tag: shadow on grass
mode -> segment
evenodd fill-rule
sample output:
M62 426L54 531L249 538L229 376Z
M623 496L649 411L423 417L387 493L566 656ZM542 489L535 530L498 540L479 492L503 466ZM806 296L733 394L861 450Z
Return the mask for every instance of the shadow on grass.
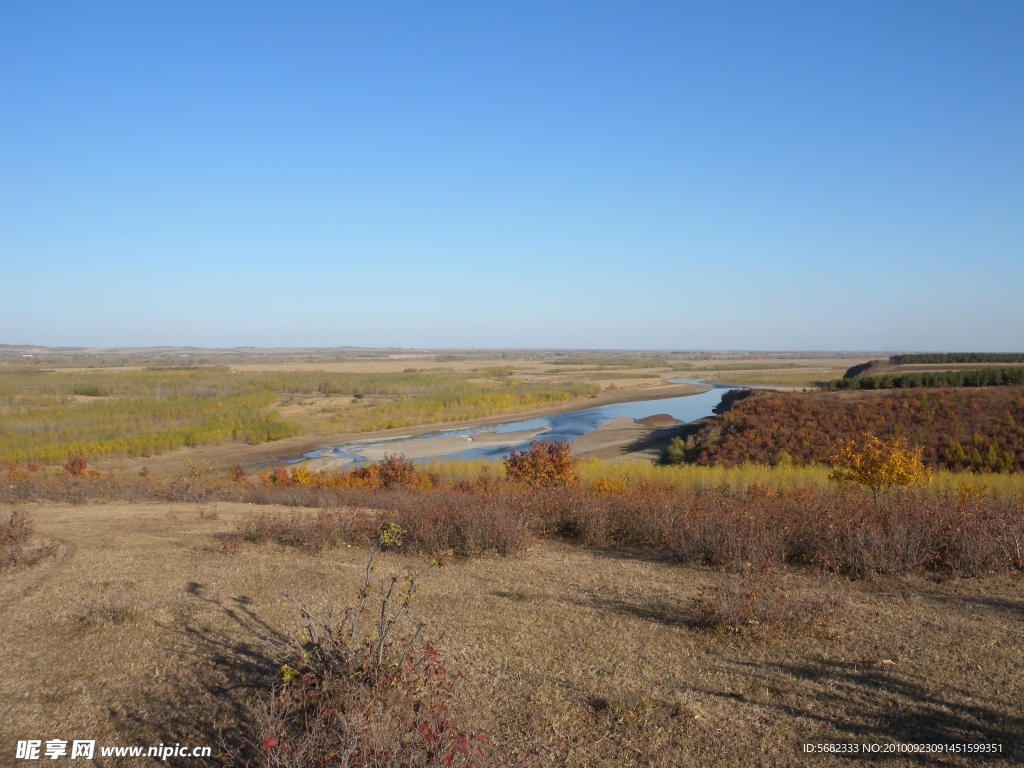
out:
M962 595L928 595L927 600L945 605L954 604L966 604L988 609L1004 614L1006 618L1020 622L1024 622L1024 599L1016 600L1004 596Z
M900 675L896 672L862 663L819 660L802 663L740 662L729 665L730 671L747 677L751 685L771 689L781 678L796 681L800 693L780 701L775 697L759 705L788 716L834 729L840 733L839 737L826 736L827 740L855 743L903 743L914 744L997 743L1002 745L1002 754L992 757L1019 761L1024 737L1024 718L1020 709L1009 702L1000 702L954 686L932 684ZM980 756L899 753L887 756L926 764L949 763L954 756L960 762L976 762ZM699 692L718 698L737 698L735 693L706 690ZM850 754L851 759L863 760L864 754ZM877 753L872 757L886 759L885 753ZM808 742L816 738L809 733Z
M705 425L707 420L703 419L698 421L671 427L656 429L625 446L623 452L630 453L640 452L651 450L662 452L666 449L673 438L678 437L685 439L690 436L696 436Z
M228 618L233 631L214 628L202 621L173 625L159 625L165 642L178 654L180 661L174 668L165 671L159 685L152 685L132 709L116 716L123 744L211 746L213 755L205 764L224 765L222 746L240 747L249 734L243 730L250 717L249 706L253 692L269 687L275 680L277 667L267 640L278 646L286 645L288 638L260 618L253 609L252 600L244 595L225 599L210 595L203 585L193 582L186 588L187 593ZM195 766L204 764L203 760L169 757L164 764L172 766Z

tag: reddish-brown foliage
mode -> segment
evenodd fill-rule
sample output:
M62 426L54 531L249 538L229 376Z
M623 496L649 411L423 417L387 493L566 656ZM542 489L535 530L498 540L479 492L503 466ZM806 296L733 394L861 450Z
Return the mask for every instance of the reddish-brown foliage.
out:
M529 486L486 477L454 486L394 488L234 482L195 466L167 482L126 476L121 473L76 476L28 472L9 467L0 486L0 503L47 499L80 503L88 498L138 500L145 499L201 502L232 501L320 508L326 512L251 518L225 544L233 548L245 541L270 541L316 549L345 541L359 540L381 521L395 522L405 530L404 547L415 551L472 556L486 551L512 555L526 550L534 536L561 535L590 545L635 547L664 553L680 561L732 568L792 563L856 577L934 570L968 576L1022 568L1024 540L1024 498L999 500L967 494L941 495L917 489L880 491L876 504L871 493L854 487L784 491L754 487L743 495L724 491L696 492L652 485L623 487Z
M380 486L386 489L404 487L412 484L415 480L418 473L413 462L405 460L404 455L396 454L385 454L384 459L376 463L377 475Z
M326 509L319 512L273 513L259 513L249 517L225 538L225 548L232 549L243 541L258 543L273 541L280 544L315 549L344 542L361 541L370 533L384 516L403 530L403 546L414 551L437 553L449 552L464 557L490 552L508 555L524 551L530 542L530 528L522 498L511 489L503 488L501 492L483 492L477 487L471 487L469 492L456 488L441 491L350 489L346 492L335 492L334 501L347 504L344 509ZM351 510L387 510L379 515Z
M717 492L695 493L643 485L618 494L591 494L572 489L553 490L526 497L526 509L539 530L571 536L589 544L634 546L666 552L683 563L698 563L735 569L797 563L854 577L934 571L973 576L1005 570L1020 570L1024 537L1024 501L928 495L915 490L892 491L881 495L876 505L868 493L853 491L778 491L755 487L743 496Z
M75 476L83 475L86 471L88 465L88 461L84 456L77 455L69 457L64 467L65 471L70 475Z
M478 766L487 753L485 733L464 727L453 705L459 674L452 674L441 662L434 646L417 642L423 626L409 639L398 636L399 627L405 623L423 571L382 579L376 587L371 583L375 557L381 549L399 543L403 533L394 523L381 526L367 565L358 603L338 613L331 602L317 612L295 601L303 620L303 628L284 649L275 646L281 683L262 699L243 729L241 746L229 749L229 763L270 768L353 768Z
M236 530L231 543L271 541L310 548L363 539L380 520L394 521L405 531L403 546L416 551L470 556L489 551L508 555L524 551L535 536L559 535L590 545L635 547L665 553L682 563L702 564L738 570L794 564L857 578L928 571L974 576L1005 570L1021 570L1024 541L1024 501L927 494L917 490L888 491L874 501L870 493L854 489L779 491L755 487L742 496L721 492L691 492L648 485L612 492L565 487L523 489L519 486L493 482L432 490L336 489L331 502L352 509L381 510L362 514L340 511L253 516Z
M736 399L731 407L698 434L695 447L686 458L704 464L774 463L786 454L797 464L827 461L837 450L837 440L867 433L883 438L902 437L912 446L922 448L922 459L929 468L972 469L983 471L1024 471L1024 387L993 387L982 389L939 389L850 394L829 392L803 393L755 393Z
M544 441L534 442L529 448L519 452L511 451L504 461L507 478L511 481L524 483L535 486L579 485L578 468L582 460L572 456L570 444L565 440Z
M56 544L49 542L34 546L29 543L33 532L33 526L29 517L22 511L15 510L7 521L0 521L0 567L37 564L56 551Z

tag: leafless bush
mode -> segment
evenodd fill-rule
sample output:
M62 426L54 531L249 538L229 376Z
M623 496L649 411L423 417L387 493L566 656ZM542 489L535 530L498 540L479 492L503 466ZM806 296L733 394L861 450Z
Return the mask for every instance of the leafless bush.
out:
M740 573L723 575L715 584L704 588L691 604L691 609L700 624L711 628L734 632L797 630L823 627L829 618L843 602L843 598L832 583L826 582L825 588L810 597L797 597L787 590L786 579L773 569L744 568Z
M460 723L453 706L458 676L449 673L431 644L419 642L423 626L418 626L410 639L399 635L425 570L387 578L373 585L373 563L380 549L401 543L401 529L391 523L381 526L369 558L357 604L336 612L332 602L315 612L288 595L300 612L304 627L286 648L271 644L282 672L279 685L258 700L244 744L231 751L241 763L277 768L420 766L479 766L488 751L483 732L472 732Z
M31 520L24 511L14 511L9 518L0 525L0 567L31 566L39 563L56 552L57 546L55 542L45 542L34 545L30 543L33 532L33 525Z
M260 544L269 542L317 551L325 547L348 541L358 540L373 530L374 525L366 512L345 509L339 510L325 509L315 513L306 512L282 513L261 512L249 515L236 526L235 530L221 537L226 550L234 550L242 541Z

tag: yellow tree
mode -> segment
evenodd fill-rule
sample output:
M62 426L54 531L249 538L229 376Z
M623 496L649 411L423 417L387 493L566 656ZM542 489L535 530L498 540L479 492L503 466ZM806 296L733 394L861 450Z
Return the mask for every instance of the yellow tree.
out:
M834 469L829 479L857 482L871 488L877 505L879 491L895 485L905 486L930 483L931 474L921 461L922 448L910 448L901 437L888 442L871 435L864 435L860 442L842 439L837 442L837 450L830 459Z

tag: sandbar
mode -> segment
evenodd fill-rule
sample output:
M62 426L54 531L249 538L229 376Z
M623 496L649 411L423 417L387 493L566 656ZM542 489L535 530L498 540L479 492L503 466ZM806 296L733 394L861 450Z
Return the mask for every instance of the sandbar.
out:
M372 461L378 461L384 458L385 454L402 454L407 459L418 459L436 456L445 456L476 448L511 447L527 441L549 430L545 428L500 433L493 431L476 432L470 435L454 435L445 437L405 439L349 446L345 449L350 453Z

